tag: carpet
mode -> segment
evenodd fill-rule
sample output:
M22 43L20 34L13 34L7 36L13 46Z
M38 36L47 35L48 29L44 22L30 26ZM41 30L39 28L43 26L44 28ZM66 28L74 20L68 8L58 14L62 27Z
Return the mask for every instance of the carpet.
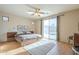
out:
M27 46L23 46L25 47L23 48L31 54L34 55L45 55L54 47L54 43L52 41L46 40L40 40L40 41Z

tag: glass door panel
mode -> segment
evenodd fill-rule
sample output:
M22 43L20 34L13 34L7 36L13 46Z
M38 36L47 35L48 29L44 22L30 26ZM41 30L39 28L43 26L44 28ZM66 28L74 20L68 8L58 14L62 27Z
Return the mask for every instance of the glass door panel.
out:
M45 38L50 38L48 39L56 40L57 38L57 17L54 18L46 20L43 20L43 33L42 33Z
M49 25L50 29L49 27L49 38L52 39L56 40L57 38L57 19L55 18L51 19L48 21L50 22Z
M49 20L44 20L43 23L43 35L45 38L49 38Z

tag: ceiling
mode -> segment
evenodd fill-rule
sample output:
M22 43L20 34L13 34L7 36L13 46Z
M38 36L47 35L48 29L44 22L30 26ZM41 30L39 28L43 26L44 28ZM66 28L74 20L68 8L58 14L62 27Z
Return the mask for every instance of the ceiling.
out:
M26 13L26 12L31 11L35 11L35 10L27 6L29 5L26 4L0 4L0 11L1 11L15 15L25 17L31 19L38 19L43 17L40 17L32 16ZM67 11L79 8L79 4L31 4L31 6L38 8L39 8L43 11L47 11L51 12L47 15L43 16L44 17L54 14L57 14L58 13Z

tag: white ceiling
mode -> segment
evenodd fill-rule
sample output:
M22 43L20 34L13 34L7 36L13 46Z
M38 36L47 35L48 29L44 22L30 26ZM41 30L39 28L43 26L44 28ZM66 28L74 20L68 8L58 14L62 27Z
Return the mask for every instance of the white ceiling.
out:
M40 17L32 16L26 13L28 11L35 11L35 10L27 6L29 5L25 4L27 5L21 4L0 4L0 11L1 11L12 14L19 16L25 17L31 19L37 19L42 17ZM39 8L43 11L50 11L50 14L46 16L48 16L53 14L57 14L58 13L67 11L79 8L79 4L32 4L31 6L38 8ZM44 17L46 17L45 15Z

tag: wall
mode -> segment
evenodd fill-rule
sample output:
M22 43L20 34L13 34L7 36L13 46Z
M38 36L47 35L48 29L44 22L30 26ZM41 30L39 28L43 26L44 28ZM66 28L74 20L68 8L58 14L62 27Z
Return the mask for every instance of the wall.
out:
M28 19L17 16L6 13L0 12L0 16L9 16L9 21L7 25L8 25L8 31L14 31L15 27L18 25L25 25L29 27L29 30L34 30L34 27L33 29L34 25L32 25L32 21L33 22L35 21Z
M35 23L35 29L37 34L41 34L41 21L40 20L36 20Z
M3 32L13 32L13 31L16 31L16 27L17 27L17 25L25 25L28 26L28 30L32 30L35 31L35 24L32 24L33 21L35 23L35 21L34 20L26 19L26 18L22 18L23 17L15 16L16 15L8 14L8 13L0 12L0 16L9 16L9 21L8 22L3 22L3 25L2 26L0 26L0 28L2 28L2 30L0 30L0 32L2 32L2 30L5 30ZM5 41L4 39L2 39L0 41ZM1 22L0 25L1 25ZM1 19L0 19L1 20ZM3 28L2 27L3 27ZM4 36L4 35L3 36ZM2 36L1 36L2 37Z
M3 22L2 20L2 16L0 16L0 42L5 41L7 40L6 36L7 37L6 33L7 29L7 24L6 26L7 22Z
M74 34L74 33L78 33L79 32L78 28L79 20L79 9L70 11L64 13L64 16L60 16L58 20L59 20L59 26L58 24L59 28L59 40L64 42L68 42L69 38L69 36L75 35ZM35 24L36 33L40 34L41 32L41 23L38 19Z
M74 34L74 33L78 33L79 32L78 28L79 18L79 10L74 10L72 11L71 11L64 13L64 16L60 16L59 21L59 37L60 41L68 42L68 37Z

